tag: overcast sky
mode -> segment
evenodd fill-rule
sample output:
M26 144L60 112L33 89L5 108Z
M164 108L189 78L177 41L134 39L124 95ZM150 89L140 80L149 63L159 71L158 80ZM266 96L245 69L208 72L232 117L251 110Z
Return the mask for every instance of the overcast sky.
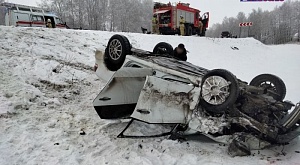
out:
M210 26L214 23L221 23L223 19L225 16L229 17L236 16L240 10L244 12L245 12L247 16L252 10L253 9L261 8L264 10L271 10L275 8L276 6L280 6L283 2L251 2L240 2L240 0L181 0L181 2L190 3L192 7L196 8L203 12L209 11L210 13ZM22 4L27 5L31 5L36 6L36 3L41 1L39 0L6 0L9 2ZM177 2L180 0L158 0L156 1L168 3L169 1L172 2Z

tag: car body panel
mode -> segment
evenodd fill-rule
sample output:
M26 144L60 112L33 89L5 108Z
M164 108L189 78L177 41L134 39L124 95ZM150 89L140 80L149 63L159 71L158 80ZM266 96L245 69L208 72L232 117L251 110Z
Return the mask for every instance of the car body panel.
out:
M96 98L93 103L94 106L120 105L125 104L134 104L138 102L138 99L142 88L143 88L146 78L147 75L151 75L153 74L153 70L149 68L136 68L124 67L113 74L112 78L108 81L106 85L101 91Z
M147 76L146 81L142 90L139 97L137 105L131 117L151 124L158 123L181 123L185 124L189 119L188 115L191 114L189 111L194 110L199 101L200 89L192 85L184 84L179 82L163 80L154 76Z

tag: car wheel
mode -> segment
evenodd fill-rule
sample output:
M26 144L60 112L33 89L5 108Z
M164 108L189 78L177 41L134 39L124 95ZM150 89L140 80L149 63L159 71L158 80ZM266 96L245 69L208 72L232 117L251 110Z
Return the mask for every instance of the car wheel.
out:
M110 39L107 46L105 50L104 61L105 64L107 68L111 71L116 71L121 68L125 60L126 56L126 55L130 54L131 50L131 46L129 41L126 36L120 35L113 35Z
M204 75L203 80L202 78L200 101L201 106L205 108L208 111L216 113L222 113L226 111L228 107L232 106L236 101L239 95L239 89L238 82L235 76L230 72L226 70L220 69L217 69L210 71Z
M270 74L262 74L257 76L250 82L251 87L252 86L261 87L265 89L271 90L276 93L278 94L276 95L274 95L273 98L278 101L282 101L285 98L286 94L286 88L285 84L282 79L274 75Z
M163 55L167 54L169 55L173 55L173 51L174 51L172 46L168 43L164 42L161 42L159 43L154 47L153 52L155 54L159 54Z

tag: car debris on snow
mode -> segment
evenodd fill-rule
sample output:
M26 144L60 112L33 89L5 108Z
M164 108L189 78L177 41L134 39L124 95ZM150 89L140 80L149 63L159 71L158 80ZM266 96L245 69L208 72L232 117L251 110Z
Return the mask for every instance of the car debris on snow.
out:
M176 124L170 132L143 137L156 137L170 135L171 139L180 138L184 135L195 133L200 133L216 141L229 145L228 152L231 156L240 156L251 155L251 150L263 149L274 144L286 144L300 135L299 121L300 117L300 104L295 105L289 101L284 101L286 93L286 86L282 79L274 75L268 74L262 74L255 77L249 84L236 78L231 72L223 69L208 70L183 61L179 61L173 57L173 48L169 43L160 42L151 52L133 48L127 38L121 35L114 35L110 39L104 53L97 50L96 55L95 69L96 73L106 84L93 102L95 110L102 119L114 119L130 117L131 121L118 137L126 138L140 138L136 136L124 135L129 126L136 120L151 124ZM289 113L293 106L294 110ZM183 126L185 130L179 128Z

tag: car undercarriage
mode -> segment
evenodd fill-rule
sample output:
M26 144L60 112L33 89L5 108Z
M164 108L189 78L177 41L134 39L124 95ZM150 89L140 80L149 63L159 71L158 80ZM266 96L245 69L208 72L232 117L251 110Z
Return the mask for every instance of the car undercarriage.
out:
M95 72L106 84L92 103L101 119L113 119L130 118L131 120L118 137L123 138L142 138L164 136L168 136L172 139L185 139L186 135L200 133L218 142L230 145L227 152L233 156L239 156L250 155L252 149L261 149L273 145L288 143L300 134L299 122L300 116L300 107L299 103L295 105L289 101L284 101L286 93L286 86L280 78L271 74L262 74L257 76L249 83L239 80L229 71L222 69L209 70L184 61L180 61L173 57L173 48L170 44L163 42L157 44L152 52L133 48L127 38L121 35L113 35L109 41L105 51L97 51L95 56L96 60ZM168 132L156 135L146 136L132 136L124 134L127 129L135 120L151 124L171 124L175 126Z

